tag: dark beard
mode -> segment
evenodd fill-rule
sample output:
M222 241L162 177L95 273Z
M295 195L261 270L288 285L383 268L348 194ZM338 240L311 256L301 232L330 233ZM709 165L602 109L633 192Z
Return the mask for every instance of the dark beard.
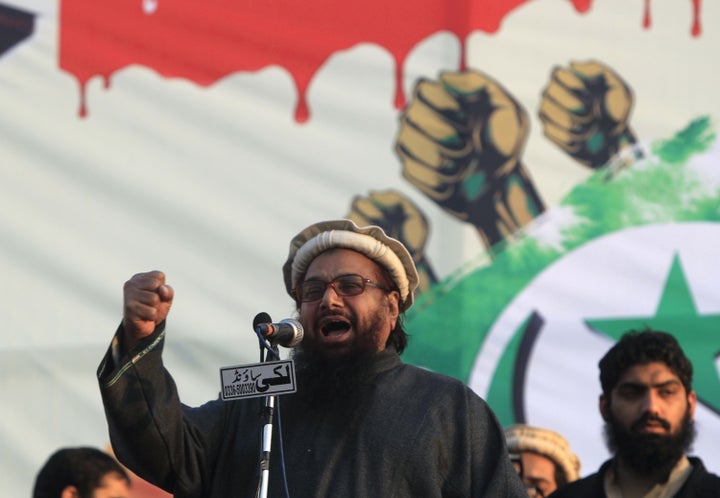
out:
M357 399L359 391L375 376L373 366L378 353L361 352L336 358L329 358L313 350L301 346L293 350L292 355L295 366L297 382L297 393L299 398L311 405L323 404L336 400Z
M637 427L649 420L657 421L669 428L667 421L653 416L647 415L633 423L629 431L624 429L611 414L605 424L605 438L608 449L619 458L622 464L638 475L644 477L650 477L662 484L666 483L673 468L684 454L690 449L696 434L694 423L690 416L687 410L677 433L668 435L640 433Z
M322 353L327 356L344 357L351 361L360 356L366 355L367 352L375 352L379 348L383 348L388 344L380 344L380 338L384 314L387 310L379 310L364 320L360 319L349 310L340 311L334 310L326 310L317 314L314 325L315 330L320 330L319 324L322 319L335 318L346 320L355 332L351 341L340 344L314 344L310 341L304 342L302 346L308 355L312 352L318 354ZM313 356L312 361L316 360Z

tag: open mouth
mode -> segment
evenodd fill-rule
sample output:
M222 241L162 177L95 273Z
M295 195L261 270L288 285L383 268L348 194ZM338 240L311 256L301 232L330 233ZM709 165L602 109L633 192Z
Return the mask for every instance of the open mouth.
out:
M347 320L336 318L327 318L321 321L319 329L324 337L338 337L343 335L349 331L351 327L349 322Z

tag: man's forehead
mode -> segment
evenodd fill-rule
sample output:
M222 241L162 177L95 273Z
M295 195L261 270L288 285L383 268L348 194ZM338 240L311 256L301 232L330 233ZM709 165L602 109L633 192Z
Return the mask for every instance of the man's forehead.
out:
M680 378L668 365L663 362L649 362L651 363L638 364L631 366L623 373L618 382L618 387L629 384L635 384L653 386L653 385L673 383L676 382L681 384Z
M336 277L342 274L361 272L365 276L374 276L382 271L382 268L374 261L362 253L350 249L340 248L334 248L323 252L317 256L310 262L305 278L318 276L327 277L327 276ZM371 271L374 275L368 275Z

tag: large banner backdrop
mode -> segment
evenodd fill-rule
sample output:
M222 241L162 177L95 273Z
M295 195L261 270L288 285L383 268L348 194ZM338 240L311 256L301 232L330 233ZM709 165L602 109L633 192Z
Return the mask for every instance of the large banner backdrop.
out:
M720 472L720 147L717 130L720 117L720 2L707 0L346 0L0 0L0 471L4 498L28 497L38 468L57 447L73 445L109 446L95 370L122 316L122 284L137 271L163 270L177 295L169 318L165 359L188 405L218 397L220 367L259 361L251 320L263 310L277 320L292 316L295 308L283 288L281 270L291 237L313 221L342 217L380 225L408 245L423 276L416 305L405 318L412 339L404 360L462 379L490 403L503 425L523 421L562 432L581 459L583 476L594 471L607 456L598 409L598 360L625 330L649 326L674 333L694 363L699 403L695 452L715 474ZM134 496L163 496L138 484Z

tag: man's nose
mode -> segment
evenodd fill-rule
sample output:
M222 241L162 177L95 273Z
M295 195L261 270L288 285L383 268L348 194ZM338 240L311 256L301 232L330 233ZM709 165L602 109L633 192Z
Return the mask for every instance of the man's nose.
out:
M651 390L648 390L643 399L643 405L644 411L653 415L658 415L660 412L660 405L661 399L659 395Z
M326 287L321 300L321 305L327 307L332 307L342 303L342 298L336 291L333 285L329 284Z

